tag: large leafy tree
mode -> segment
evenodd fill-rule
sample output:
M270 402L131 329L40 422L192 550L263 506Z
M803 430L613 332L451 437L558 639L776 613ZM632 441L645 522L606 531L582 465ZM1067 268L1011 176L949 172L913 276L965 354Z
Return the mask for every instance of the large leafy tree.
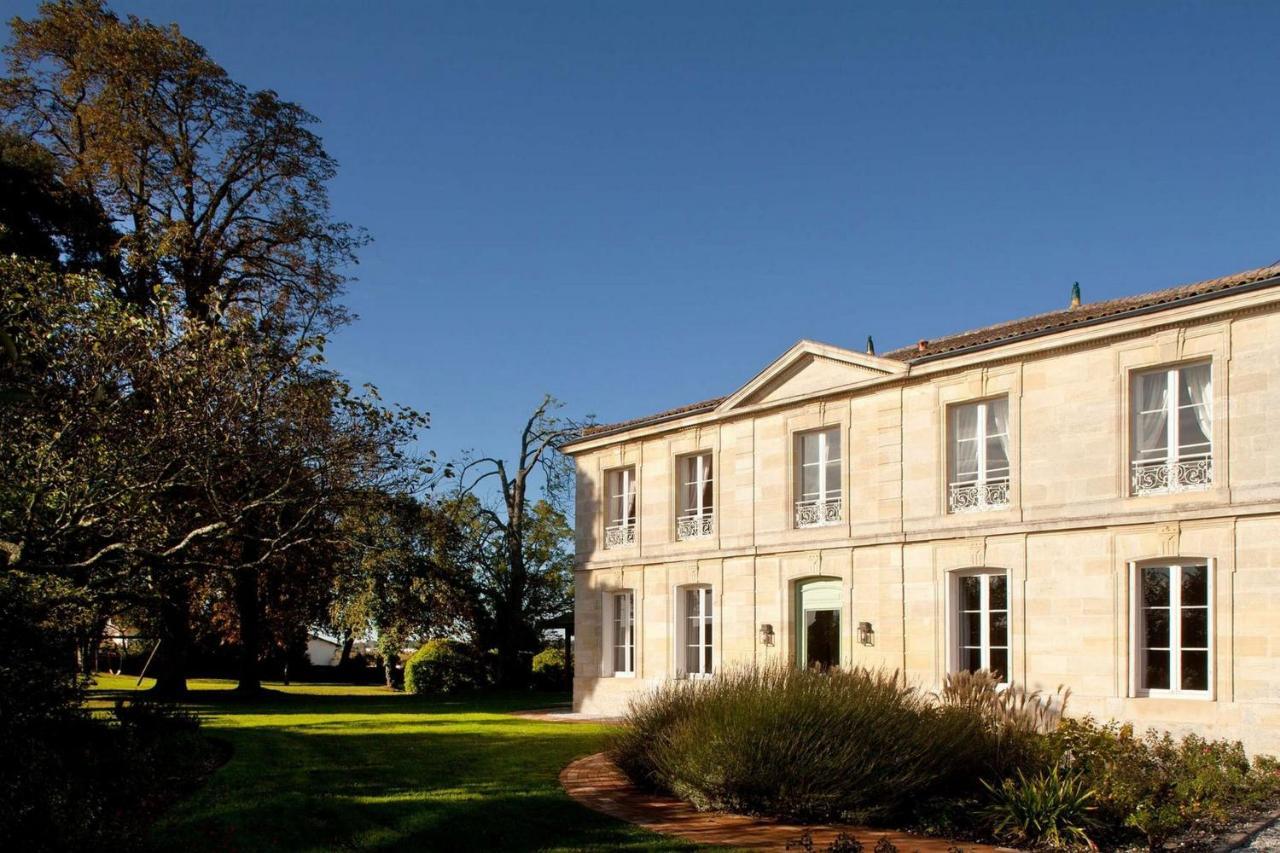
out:
M137 363L119 403L147 416L143 426L156 432L157 448L139 447L167 476L153 485L144 519L160 548L111 539L90 565L132 565L155 596L151 614L165 639L159 682L165 690L181 690L193 609L213 614L243 651L241 686L254 690L266 631L315 605L303 579L322 589L334 563L330 538L347 493L378 487L407 469L399 449L425 422L413 411L388 411L373 398L358 395L321 366L325 337L348 319L337 299L363 236L331 216L327 186L337 167L312 129L315 117L270 91L252 91L238 83L178 28L117 16L98 0L65 0L43 4L35 18L13 20L7 75L0 83L0 109L12 127L45 152L28 171L48 200L63 196L106 220L77 245L50 229L52 252L39 239L46 217L10 232L32 251L64 263L82 243L122 301L135 306L165 334L150 365ZM194 519L200 532L187 541L184 531Z
M327 625L345 639L376 637L386 668L387 685L394 686L394 660L407 643L462 633L473 610L459 582L453 557L459 547L458 530L433 502L425 502L407 493L393 493L383 489L366 492L360 500L351 502L339 522L340 571L336 573Z
M262 313L286 306L294 319L340 321L343 315L334 298L343 285L342 269L353 260L361 234L331 218L327 187L337 168L311 127L316 118L270 91L252 91L229 77L201 46L182 35L175 25L162 27L134 17L120 19L99 0L64 0L43 4L35 19L13 19L7 78L0 85L0 104L11 123L44 146L58 162L69 186L99 204L122 233L117 247L124 294L137 303L150 302L158 285L176 290L190 316L213 321L237 305Z

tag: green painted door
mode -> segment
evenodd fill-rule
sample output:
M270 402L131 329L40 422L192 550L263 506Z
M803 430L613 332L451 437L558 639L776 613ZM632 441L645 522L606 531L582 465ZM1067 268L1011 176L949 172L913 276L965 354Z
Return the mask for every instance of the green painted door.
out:
M798 583L796 598L797 664L802 667L824 669L840 665L842 581L833 579L816 579Z

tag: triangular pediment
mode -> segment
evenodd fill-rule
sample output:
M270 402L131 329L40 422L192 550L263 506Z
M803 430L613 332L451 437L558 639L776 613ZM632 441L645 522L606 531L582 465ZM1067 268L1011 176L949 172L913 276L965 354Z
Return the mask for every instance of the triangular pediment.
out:
M717 407L721 411L803 397L876 379L906 371L901 362L808 341L801 341L776 360L768 367Z

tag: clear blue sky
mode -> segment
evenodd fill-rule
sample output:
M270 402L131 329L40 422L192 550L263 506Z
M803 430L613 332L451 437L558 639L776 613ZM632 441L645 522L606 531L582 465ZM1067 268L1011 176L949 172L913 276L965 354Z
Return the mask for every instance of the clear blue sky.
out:
M358 381L374 381L388 398L428 409L435 423L425 442L447 458L468 447L510 454L524 413L547 391L604 420L626 418L732 391L800 337L860 348L871 333L881 349L1065 305L1077 279L1088 302L1263 265L1280 258L1280 50L1280 3L883 3L537 3L115 2L114 9L179 24L238 79L297 101L323 119L319 130L343 169L332 190L337 214L373 234L348 301L361 318L329 350L334 364ZM36 3L0 0L7 13L31 14Z

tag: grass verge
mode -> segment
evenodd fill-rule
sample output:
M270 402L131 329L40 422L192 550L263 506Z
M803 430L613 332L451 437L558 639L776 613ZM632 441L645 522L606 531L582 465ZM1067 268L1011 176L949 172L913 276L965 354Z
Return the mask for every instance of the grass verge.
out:
M270 684L264 697L248 701L234 697L227 681L195 680L189 703L202 717L205 733L232 745L232 757L199 791L164 814L148 838L153 848L191 852L208 850L283 851L469 849L520 850L687 849L691 846L590 811L569 799L558 784L558 772L574 758L601 750L611 727L605 725L552 723L507 716L508 711L548 706L547 696L499 696L449 700L414 697L367 686ZM135 679L103 675L91 697L96 707L108 707L118 696L135 691Z

